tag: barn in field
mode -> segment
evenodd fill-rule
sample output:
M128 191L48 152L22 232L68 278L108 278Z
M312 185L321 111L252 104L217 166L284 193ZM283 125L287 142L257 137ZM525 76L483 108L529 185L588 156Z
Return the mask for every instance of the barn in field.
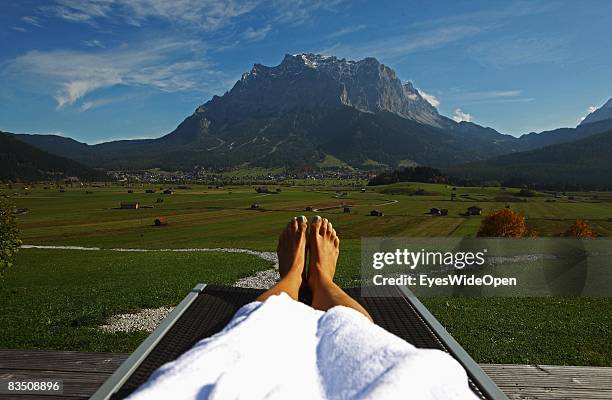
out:
M120 204L120 208L123 209L138 209L140 206L139 202L121 202Z
M481 215L482 213L482 208L475 206L470 206L472 207L468 207L467 210L466 214L469 215Z
M370 212L370 216L380 216L378 217L384 216L384 213L382 211L378 210L373 210Z
M151 194L149 193L154 193L157 192L153 189L146 189L145 192L146 193Z

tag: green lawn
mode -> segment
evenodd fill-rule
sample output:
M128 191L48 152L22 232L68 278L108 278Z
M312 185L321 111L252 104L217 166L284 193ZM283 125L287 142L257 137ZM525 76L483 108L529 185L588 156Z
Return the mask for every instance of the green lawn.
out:
M3 280L0 287L0 298L2 302L2 312L0 316L0 348L47 349L89 351L111 351L120 352L133 351L147 335L146 333L104 333L97 329L110 316L146 308L177 305L198 282L230 284L243 277L251 275L257 271L270 268L270 264L259 258L245 254L165 252L143 253L129 252L21 249L16 264Z
M423 188L429 195L389 194L388 187L369 187L362 193L359 187L329 182L325 185L282 187L282 193L263 195L248 187L226 187L219 190L193 184L193 190L178 190L172 195L158 193L144 194L145 187L138 187L130 194L121 186L93 188L67 188L64 194L52 187L46 191L40 184L26 193L21 188L1 190L28 211L17 218L24 243L36 245L75 245L104 248L133 248L156 249L204 247L235 247L271 251L275 249L277 235L288 219L296 215L322 215L332 220L343 242L336 278L341 285L354 286L360 282L360 241L362 237L389 236L475 236L482 217L463 217L463 213L468 206L479 205L486 213L509 205L525 214L529 223L543 236L559 235L578 218L588 219L597 233L603 236L612 236L612 195L608 193L568 193L557 198L550 194L540 193L525 202L513 195L518 189L460 187L453 191L451 186L415 183L393 185L391 192L410 193ZM13 269L0 284L0 298L4 311L0 321L0 347L116 351L131 351L147 334L107 334L94 329L110 315L142 308L176 304L198 282L231 283L258 270L270 267L263 261L247 255L218 253L125 253L106 251L22 250ZM608 299L503 298L443 299L425 299L429 308L478 362L611 365L612 300ZM139 201L141 205L153 207L134 210L119 210L119 202L128 200ZM448 208L449 216L433 217L426 214L431 207ZM169 226L155 227L152 220L159 216L168 217ZM376 208L385 212L385 217L369 217L368 212ZM307 205L315 208L336 207L319 212L304 212ZM343 213L342 204L351 205L351 214ZM251 203L260 203L260 210L250 210ZM456 193L458 199L451 201L451 193ZM338 198L336 191L348 193Z

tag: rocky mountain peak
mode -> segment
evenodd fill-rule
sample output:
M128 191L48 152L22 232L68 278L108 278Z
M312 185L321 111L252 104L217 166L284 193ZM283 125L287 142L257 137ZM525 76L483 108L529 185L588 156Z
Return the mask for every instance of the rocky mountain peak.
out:
M580 124L581 125L597 122L605 120L612 120L612 98L610 98L605 104L589 114L585 118Z
M411 83L403 84L397 76L394 70L371 57L356 61L313 53L287 54L279 65L271 67L256 63L251 70L243 75L230 92L221 97L214 98L203 107L213 113L229 116L228 112L221 110L231 104L235 113L237 107L242 110L244 117L263 112L270 114L281 113L296 109L305 109L328 106L332 107L347 106L355 108L360 111L373 113L383 111L389 112L422 123L439 127L445 123L435 108L423 99Z

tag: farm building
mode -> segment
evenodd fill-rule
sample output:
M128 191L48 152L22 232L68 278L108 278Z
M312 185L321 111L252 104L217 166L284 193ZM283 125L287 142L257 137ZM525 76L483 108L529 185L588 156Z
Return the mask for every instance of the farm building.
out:
M373 210L370 212L370 216L380 216L378 217L384 216L384 213L382 211L378 210Z
M120 208L123 209L138 209L140 205L138 202L121 202L120 204Z
M153 189L147 189L146 188L145 193L154 193L157 192Z
M175 191L168 189L163 192L163 193L167 195L171 195L175 193L173 192Z
M482 213L482 209L479 207L475 206L471 206L467 208L467 210L466 214L469 215L481 215Z
M351 208L349 207L344 207L343 210L344 213L351 213Z
M429 214L434 215L441 216L448 215L448 209L436 208L435 207L430 209Z
M257 203L252 203L254 204L251 204L250 208L253 209L259 209L260 207L261 206Z
M169 224L167 218L163 217L159 217L154 220L155 227L156 226L161 226Z
M126 192L130 194L133 193L133 189L132 191L131 189Z

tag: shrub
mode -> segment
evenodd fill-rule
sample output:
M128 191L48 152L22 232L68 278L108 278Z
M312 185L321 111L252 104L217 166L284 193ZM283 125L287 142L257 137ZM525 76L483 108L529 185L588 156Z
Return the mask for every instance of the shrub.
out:
M524 215L514 211L509 208L504 208L494 212L483 218L480 229L478 232L478 236L485 237L518 237L535 236L535 232L530 229L527 225Z
M11 267L15 254L18 250L22 242L19 238L19 233L17 228L14 214L15 208L12 202L7 197L0 197L0 276L3 276L6 270Z
M573 225L569 227L567 231L564 234L564 236L569 237L576 237L591 238L595 237L595 235L590 224L585 220L577 219Z

